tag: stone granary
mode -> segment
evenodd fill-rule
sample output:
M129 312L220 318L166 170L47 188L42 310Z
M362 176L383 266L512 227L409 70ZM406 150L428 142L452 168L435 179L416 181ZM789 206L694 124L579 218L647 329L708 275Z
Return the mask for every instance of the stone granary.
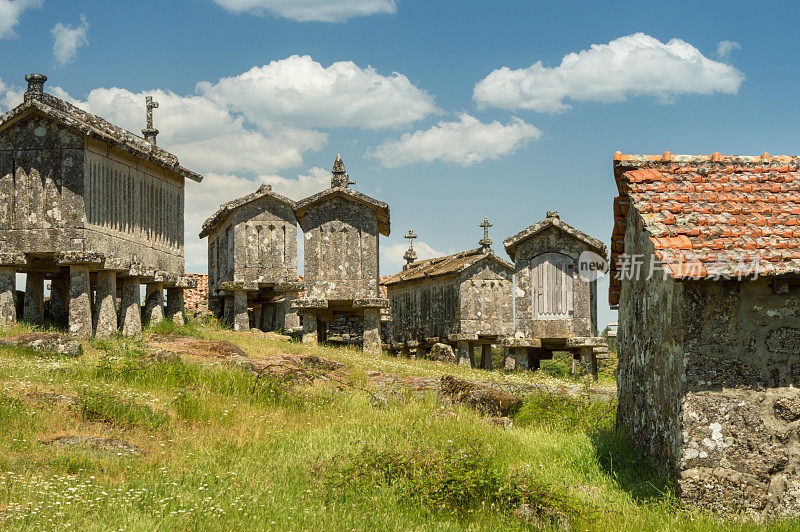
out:
M297 202L295 213L304 235L304 293L302 298L294 301L293 306L301 313L303 326L303 342L313 344L326 339L327 324L336 322L342 316L356 316L363 324L363 346L366 351L381 351L380 311L388 306L388 300L379 296L379 235L388 236L390 231L389 205L349 188L350 180L340 156L336 157L332 172L331 188Z
M619 194L614 201L614 228L612 238L612 277L610 304L619 308L618 353L618 422L659 467L675 481L682 501L718 511L744 511L755 516L800 514L800 240L800 157L698 156L670 155L660 156L615 155L613 168Z
M587 372L597 376L597 352L602 352L606 342L597 334L597 281L580 275L579 269L581 256L596 256L604 262L606 254L605 244L562 221L556 211L549 211L546 218L504 241L505 248L515 265L515 289L514 293L515 319L514 335L503 343L507 348L506 369L538 369L541 359L551 359L554 351L571 351L574 359L580 358Z
M181 166L176 157L157 147L151 117L155 102L148 101L146 140L42 91L47 76L27 75L28 87L22 104L0 117L0 322L13 322L18 318L12 303L16 272L27 273L23 319L33 323L44 323L44 282L49 278L51 285L50 311L56 323L67 317L70 332L80 335L110 336L118 330L118 309L124 335L141 334L140 283L146 283L148 296L147 317L155 322L163 318L163 291L167 288L167 314L177 320L183 319L184 258L183 220L185 180L201 181L201 176ZM122 298L121 309L117 308L118 291Z
M263 185L255 192L222 205L218 211L203 224L200 239L208 237L209 307L219 317L225 316L237 331L249 331L252 327L266 331L281 330L289 333L299 329L299 318L296 311L291 308L291 301L297 298L302 286L297 277L297 223L294 212L295 202L272 191L270 185Z
M411 244L406 254L407 263L401 272L384 279L383 284L387 286L392 318L392 349L424 358L429 348L438 341L456 346L458 364L493 369L492 346L513 333L512 293L514 266L495 255L488 237L488 229L491 225L484 219L484 238L479 242L482 247L452 255L415 262L416 255ZM480 359L476 360L475 347L481 347ZM416 236L410 230L407 236L411 243Z

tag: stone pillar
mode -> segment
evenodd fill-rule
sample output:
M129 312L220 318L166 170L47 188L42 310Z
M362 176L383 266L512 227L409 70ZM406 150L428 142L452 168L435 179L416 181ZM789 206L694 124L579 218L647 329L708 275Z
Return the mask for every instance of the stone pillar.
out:
M277 311L279 306L282 313L282 320L283 322L282 327L284 334L297 329L300 327L300 319L297 310L292 308L291 305L292 300L297 298L297 293L291 293L285 295L282 302L275 305Z
M117 292L116 271L102 270L97 273L96 290L94 328L95 336L99 338L108 338L114 336L117 331L117 320L116 297Z
M504 348L504 370L509 371L514 371L516 368L516 360L514 356L513 348Z
M90 286L90 280L89 267L86 265L72 265L69 267L70 273L69 329L70 333L82 337L90 337L93 331Z
M242 290L235 290L233 297L233 329L236 331L250 331L250 322L247 303L247 292Z
M23 317L26 322L39 325L43 324L44 318L44 284L45 276L43 273L33 272L27 274L25 292Z
M515 371L526 371L530 369L528 351L526 348L514 348L513 350L515 361L516 359Z
M138 277L124 277L122 281L122 321L123 325L122 330L122 334L127 337L134 337L142 335L142 330L140 292L140 282Z
M471 355L473 351L472 346L466 341L457 341L457 357L458 365L472 367L472 357Z
M262 314L263 304L259 303L253 303L253 328L261 330L262 318Z
M303 316L303 327L302 344L318 346L318 326L316 313L306 312Z
M50 298L50 318L55 325L66 325L68 318L69 286L69 276L60 274L51 279Z
M145 321L151 326L156 325L164 320L164 284L161 282L153 282L151 283L146 283L145 314Z
M234 321L233 300L233 296L228 295L222 298L223 314L223 320L228 327L232 327Z
M492 348L491 344L485 344L481 346L482 348L482 368L489 370L493 370L494 368Z
M12 266L0 266L0 328L14 324L17 320L16 307L14 301L14 296L16 284L16 269Z
M592 347L582 347L580 350L580 361L581 369L587 374L591 375L595 381L598 377L597 359Z
M364 309L363 326L364 324L363 340L363 350L367 352L380 353L382 349L380 331L380 309L374 308L368 308Z
M177 287L168 287L166 290L167 295L166 308L166 317L178 326L182 326L186 325L184 295L184 289Z

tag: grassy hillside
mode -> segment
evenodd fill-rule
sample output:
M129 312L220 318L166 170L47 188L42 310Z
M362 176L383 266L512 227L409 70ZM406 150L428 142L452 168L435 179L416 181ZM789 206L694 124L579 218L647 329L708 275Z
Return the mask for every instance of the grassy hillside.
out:
M84 355L76 359L39 355L23 349L0 347L0 522L7 529L156 530L203 530L262 529L290 530L527 529L535 525L515 518L513 512L523 502L539 508L539 522L555 528L566 520L574 530L746 530L755 526L679 509L666 483L631 452L628 441L614 430L614 405L547 393L528 397L510 430L491 424L470 409L443 409L431 395L421 399L399 396L387 403L376 401L366 372L375 371L424 376L454 374L462 377L555 385L564 383L552 376L491 373L429 362L368 355L353 350L328 348L310 349L298 344L208 328L189 328L174 332L233 342L251 357L273 353L313 353L349 366L343 381L318 381L312 386L294 386L222 363L198 363L147 358L146 341L115 340L86 342ZM105 449L53 444L73 435L118 439ZM791 530L792 522L772 525L774 530Z

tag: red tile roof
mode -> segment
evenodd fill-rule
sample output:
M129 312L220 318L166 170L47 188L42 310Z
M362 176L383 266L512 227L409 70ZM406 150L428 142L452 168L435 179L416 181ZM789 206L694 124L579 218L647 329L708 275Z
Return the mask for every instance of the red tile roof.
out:
M760 275L776 275L800 272L800 157L777 156L722 156L717 153L709 156L673 155L668 152L662 155L625 155L617 152L614 157L614 173L619 193L614 202L614 227L612 237L610 304L618 305L621 281L616 277L622 267L620 258L624 253L624 238L629 208L634 207L641 217L657 255L673 278L718 278L725 275L736 275L748 266Z

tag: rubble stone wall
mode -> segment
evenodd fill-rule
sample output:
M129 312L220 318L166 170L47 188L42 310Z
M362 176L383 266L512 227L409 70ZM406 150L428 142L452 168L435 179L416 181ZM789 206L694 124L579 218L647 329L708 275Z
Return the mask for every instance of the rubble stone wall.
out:
M360 298L379 298L378 277L378 238L376 213L370 207L338 197L333 197L310 208L305 215L305 259L304 278L306 298L320 298L332 300L349 300Z
M515 256L516 284L515 298L516 312L516 330L531 338L563 338L571 336L597 336L597 317L596 313L597 299L596 281L590 282L583 281L578 274L578 259L581 253L588 249L585 243L571 235L554 227L549 227L520 243L517 247ZM574 314L571 320L534 320L532 304L533 293L531 261L537 256L544 253L560 253L573 259L573 304Z

